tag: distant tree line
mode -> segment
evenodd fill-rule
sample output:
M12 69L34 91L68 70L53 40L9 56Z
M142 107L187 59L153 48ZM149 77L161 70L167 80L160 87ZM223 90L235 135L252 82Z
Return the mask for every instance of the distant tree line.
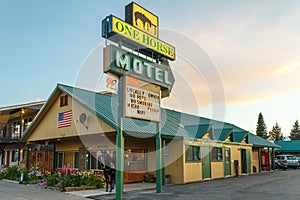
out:
M283 136L281 129L281 128L277 122L275 124L272 128L272 130L267 133L267 127L264 121L264 119L262 114L260 111L258 118L256 130L256 134L259 136L272 136L276 141L281 140L282 140ZM290 133L290 138L293 140L300 140L300 128L298 120L296 120Z

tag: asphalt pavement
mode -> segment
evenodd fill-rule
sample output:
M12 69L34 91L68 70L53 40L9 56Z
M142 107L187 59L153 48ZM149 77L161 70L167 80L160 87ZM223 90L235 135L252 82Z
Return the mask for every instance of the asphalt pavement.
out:
M216 180L185 184L186 185L172 185L163 187L163 192L158 194L153 191L147 191L135 193L123 193L123 199L132 199L155 200L157 199L162 200L200 200L198 199L207 200L270 200L268 199L277 200L296 200L300 199L300 169L295 170L291 169L286 171L279 171L265 172L257 174ZM109 196L104 196L94 197L92 198L102 200L115 199L115 196L111 195Z

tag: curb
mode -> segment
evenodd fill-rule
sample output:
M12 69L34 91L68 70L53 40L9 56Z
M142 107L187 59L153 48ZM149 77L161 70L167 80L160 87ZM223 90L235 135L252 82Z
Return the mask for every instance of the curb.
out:
M6 179L2 179L2 181L13 183L19 184L19 181L17 181Z

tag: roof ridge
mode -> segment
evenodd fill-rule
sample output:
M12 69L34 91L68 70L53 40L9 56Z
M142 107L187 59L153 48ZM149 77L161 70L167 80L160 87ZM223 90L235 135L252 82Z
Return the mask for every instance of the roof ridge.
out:
M20 107L29 106L37 104L45 103L47 101L43 100L39 100L41 101L34 101L26 103L19 104L15 104L13 105L0 107L0 110L10 109L11 108L18 107L18 108Z

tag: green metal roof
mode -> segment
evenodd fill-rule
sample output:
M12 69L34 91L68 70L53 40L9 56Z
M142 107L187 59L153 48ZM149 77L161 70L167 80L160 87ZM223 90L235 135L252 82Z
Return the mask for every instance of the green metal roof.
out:
M248 142L252 144L257 147L267 147L274 148L278 148L281 146L279 146L274 143L268 141L259 136L252 134L253 133L248 133Z
M223 141L232 133L233 133L233 128L224 128L222 129L213 129L213 136L214 140L218 140Z
M233 142L238 142L238 143L242 142L245 137L247 137L248 131L242 130L244 131L234 131L233 134Z
M248 134L248 132L232 124L193 115L173 110L162 108L161 111L161 131L162 137L182 137L201 138L204 134L210 130L212 130L214 139L223 140L233 131L234 137L234 141L239 142ZM100 119L116 130L119 126L117 105L118 103L117 96L109 94L101 94L96 92L60 84L58 84L56 88L49 98L45 105L53 98L54 94L59 90L67 94L91 112L93 113ZM127 118L123 118L122 128L125 133L133 136L152 137L158 132L157 123L146 121ZM248 141L255 146L271 147L275 145L262 138L258 139L256 135L251 135L251 140ZM25 132L23 136L20 140L22 141L30 130L31 125ZM32 124L36 122L35 118ZM46 107L44 106L42 110Z
M211 125L209 124L201 124L199 125L189 125L185 127L185 129L187 132L189 137L194 138L202 138L205 133L208 133L211 128Z
M275 141L275 144L279 146L280 146L280 148L275 150L275 152L300 152L300 140L293 140L289 141Z

